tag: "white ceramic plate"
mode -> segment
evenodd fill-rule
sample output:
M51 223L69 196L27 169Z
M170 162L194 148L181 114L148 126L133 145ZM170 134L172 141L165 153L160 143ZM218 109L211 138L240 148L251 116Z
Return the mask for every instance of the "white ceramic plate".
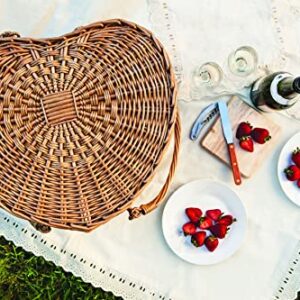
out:
M176 255L185 260L191 263L199 265L206 265L215 264L224 260L236 252L241 245L245 234L247 225L245 208L236 193L224 184L209 180L198 180L189 183L181 187L171 195L164 209L162 220L163 233L167 243ZM225 214L232 214L238 221L232 224L230 230L224 239L219 240L219 245L214 252L210 252L206 249L205 245L201 247L197 248L192 245L190 241L190 236L185 237L181 230L182 225L190 220L185 213L186 207L200 207L204 214L206 210L218 208L225 212Z
M281 152L279 157L278 164L277 172L280 184L284 192L289 199L297 205L300 206L300 190L297 186L296 182L292 182L287 179L284 173L284 169L288 167L292 163L291 156L292 153L295 148L300 147L300 132L290 138L288 142L286 143Z

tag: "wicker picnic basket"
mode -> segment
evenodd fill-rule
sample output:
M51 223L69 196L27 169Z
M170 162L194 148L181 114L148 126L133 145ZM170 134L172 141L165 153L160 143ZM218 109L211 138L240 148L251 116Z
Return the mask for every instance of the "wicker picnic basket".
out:
M56 228L89 231L106 222L127 209L132 219L152 211L163 200L172 179L177 161L180 138L180 122L177 111L175 78L167 55L159 41L147 30L133 23L122 20L109 20L81 27L61 37L45 39L22 38L15 32L6 32L0 36L0 199L1 207L15 215L35 223ZM147 204L132 208L133 202L148 183L161 160L174 132L173 156L166 181L156 198Z

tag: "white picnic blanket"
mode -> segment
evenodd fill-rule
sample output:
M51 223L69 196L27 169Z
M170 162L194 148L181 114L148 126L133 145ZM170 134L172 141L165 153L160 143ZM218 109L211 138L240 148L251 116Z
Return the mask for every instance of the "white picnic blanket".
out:
M294 263L300 248L300 209L288 200L281 190L276 176L276 165L281 148L290 137L300 130L300 123L279 114L269 116L283 127L281 140L253 178L244 181L241 187L234 186L229 169L187 138L192 122L206 103L199 101L188 102L180 101L180 111L182 119L182 142L178 169L169 193L189 181L202 178L212 178L226 183L237 192L246 207L248 216L248 229L246 238L240 250L233 256L220 264L202 267L189 264L176 257L167 246L162 235L161 220L163 205L147 216L134 221L128 221L126 212L89 234L54 229L48 234L37 233L27 222L12 216L4 211L0 210L0 234L27 250L40 255L98 287L109 290L125 299L200 299L211 300L220 299L241 300L292 299L296 297L296 289L300 290L299 262ZM294 73L300 73L300 5L297 0L280 1L276 0L213 0L207 1L189 0L185 1L135 0L71 0L0 0L0 32L7 30L17 31L23 36L46 37L64 34L83 24L111 18L124 18L140 24L153 30L166 46L177 69L178 79L182 81L180 99L190 100L190 75L195 65L209 61L217 61L227 73L226 60L229 53L239 46L250 45L257 50L260 65L267 65L274 69L283 68ZM138 203L146 202L154 196L163 184L169 164L172 149L170 148L152 182L138 199ZM291 264L296 271L288 273Z

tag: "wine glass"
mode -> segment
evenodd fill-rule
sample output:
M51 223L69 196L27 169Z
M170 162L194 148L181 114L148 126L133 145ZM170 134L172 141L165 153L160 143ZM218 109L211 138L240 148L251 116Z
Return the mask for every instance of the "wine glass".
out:
M212 88L218 85L222 79L223 75L223 72L221 68L217 63L213 62L208 62L204 64L203 63L200 67L196 67L193 73L193 82L195 87L200 88L206 87L207 88Z
M192 99L198 100L204 98L202 97L207 96L210 94L214 94L216 89L222 80L223 76L223 72L221 68L217 63L213 62L207 62L195 68L192 73L192 87L191 91L192 95Z
M258 63L258 57L255 49L249 46L243 46L238 48L229 55L228 60L228 66L231 73L237 76L244 77L248 76L256 71Z

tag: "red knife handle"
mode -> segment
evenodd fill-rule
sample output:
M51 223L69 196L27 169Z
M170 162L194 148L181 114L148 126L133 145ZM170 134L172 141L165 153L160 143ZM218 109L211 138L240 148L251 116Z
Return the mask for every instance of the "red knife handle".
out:
M228 144L228 151L229 153L231 166L233 174L235 184L238 185L242 184L241 183L241 177L239 169L237 160L235 151L235 147L233 143L229 143L231 144Z

